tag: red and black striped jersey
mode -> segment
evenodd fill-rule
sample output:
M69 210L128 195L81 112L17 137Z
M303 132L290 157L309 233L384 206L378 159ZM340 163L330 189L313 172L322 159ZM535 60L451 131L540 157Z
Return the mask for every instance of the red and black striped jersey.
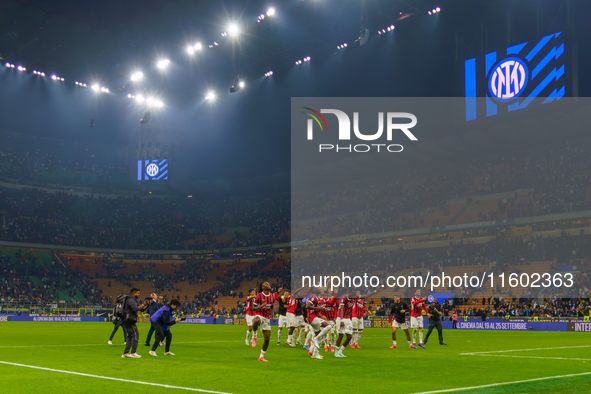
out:
M346 295L341 298L340 303L340 307L344 310L343 314L343 318L346 319L351 319L352 315L352 311L355 304L355 300L350 298Z
M261 292L256 296L255 303L260 306L261 305L266 304L264 307L255 311L255 315L259 315L265 318L270 319L270 311L273 306L275 299L274 295L271 292L267 295Z
M324 315L326 316L328 320L334 320L338 315L339 302L335 297L327 299Z
M246 306L247 304L246 315L251 315L249 316L255 315L255 313L252 309L255 303L256 296L252 298L248 300L247 299Z
M365 310L366 312L367 310L364 306L364 299L360 298L357 298L354 300L355 302L352 312L352 317L355 318L363 318Z

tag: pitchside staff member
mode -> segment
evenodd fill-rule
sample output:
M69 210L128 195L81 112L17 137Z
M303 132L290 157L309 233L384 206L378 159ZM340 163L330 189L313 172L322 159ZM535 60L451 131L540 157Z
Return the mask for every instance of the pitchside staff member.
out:
M169 305L162 307L155 312L150 318L156 334L154 344L149 354L152 356L157 356L155 351L158 347L159 343L166 337L166 346L164 355L176 355L170 351L170 347L172 339L172 335L170 331L171 326L181 321L181 318L174 318L173 313L182 303L177 299L173 299Z
M429 322L429 326L427 334L425 338L424 344L426 344L430 335L434 328L437 328L438 332L439 340L440 345L448 345L443 343L443 339L441 318L443 314L441 308L437 299L433 299L433 305L429 306L428 311Z
M114 307L112 315L112 319L114 326L114 328L110 336L108 343L110 345L112 345L112 341L116 332L117 332L119 328L122 324L122 319L119 317L115 316L115 309ZM123 334L124 338L124 344L128 343L127 342L127 335L125 329L122 329Z
M151 294L152 299L157 300L157 302L153 301L148 308L147 311L150 317L159 309L163 306L163 296L158 296L154 293ZM153 324L152 323L145 342L145 346L150 346L150 342L155 329Z
M122 358L141 358L141 356L137 354L137 349L139 337L139 332L136 325L138 318L137 312L147 310L150 304L147 300L142 304L139 303L140 291L138 288L131 288L130 295L126 298L124 307L125 317L122 325L127 334L127 339L126 344Z

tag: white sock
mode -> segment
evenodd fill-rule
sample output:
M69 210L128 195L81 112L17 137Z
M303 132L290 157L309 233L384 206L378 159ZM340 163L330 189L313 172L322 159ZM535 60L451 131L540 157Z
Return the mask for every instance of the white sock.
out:
M308 343L312 337L314 333L312 332L314 331L310 330L306 337L305 342L305 344L309 344Z
M396 346L397 346L397 341L395 340L393 340L393 345Z
M321 332L314 338L317 340L321 337L327 334L332 328L330 325L325 327L321 330Z
M266 352L263 350L261 350L260 357L260 358L264 358L264 356Z
M422 344L423 342L423 330L419 330L419 343Z
M418 330L414 329L413 328L413 332L411 336L413 344L417 343L416 342L416 331Z
M246 339L248 342L250 335L251 331L247 330L246 335Z
M292 343L293 342L293 338L294 336L295 335L292 334L288 335L288 343Z
M253 331L253 339L257 339L257 331Z
M304 334L304 330L305 329L301 328L300 329L297 340L299 342L301 342L302 335Z
M282 330L281 327L278 331L278 342L280 342L281 338L281 334Z
M360 338L362 334L362 330L358 331L357 341L356 344L358 345Z

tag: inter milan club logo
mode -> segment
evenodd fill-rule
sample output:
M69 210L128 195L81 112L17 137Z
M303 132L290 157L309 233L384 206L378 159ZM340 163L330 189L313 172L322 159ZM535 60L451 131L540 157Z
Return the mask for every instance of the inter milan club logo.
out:
M160 170L157 164L155 163L150 163L146 168L146 173L149 177L153 177L157 176Z
M494 69L490 75L488 87L490 96L499 101L505 102L514 100L523 92L527 84L528 76L528 72L526 64L520 59L513 57L502 60Z

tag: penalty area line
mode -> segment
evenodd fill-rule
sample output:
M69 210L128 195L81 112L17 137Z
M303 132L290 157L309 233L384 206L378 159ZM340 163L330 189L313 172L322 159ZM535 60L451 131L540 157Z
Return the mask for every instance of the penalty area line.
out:
M205 393L224 394L230 394L228 393L187 387L175 386L171 385L147 382L103 376L63 370L56 369L22 364L3 361L0 361L0 364L27 368L47 371L67 374L80 376L100 379L116 381L136 384L182 390L189 391L201 392Z
M488 384L476 386L465 387L459 388L430 391L421 392L416 394L431 394L453 392L460 391L473 390L487 388L502 386L519 384L526 383L549 380L559 379L591 375L591 372L584 372L584 373L561 375L529 379L509 382L505 382Z

